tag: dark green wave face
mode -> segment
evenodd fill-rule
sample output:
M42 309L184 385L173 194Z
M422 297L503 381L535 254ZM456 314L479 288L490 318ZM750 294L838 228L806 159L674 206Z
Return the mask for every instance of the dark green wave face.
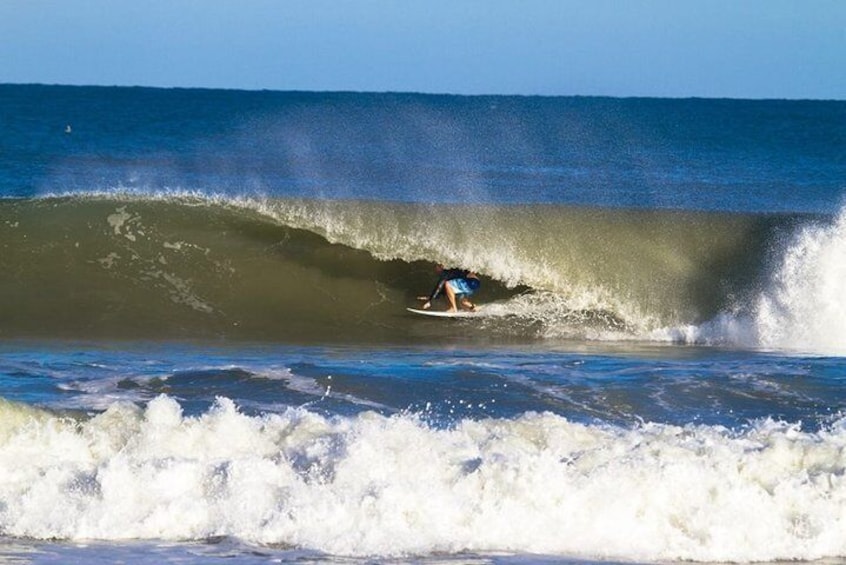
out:
M656 328L700 321L741 303L757 287L771 250L799 219L780 216L754 216L583 209L548 206L451 206L300 200L237 201L181 196L142 197L84 196L0 201L0 336L9 337L242 339L310 343L337 342L407 342L439 340L534 339L551 336L581 338L597 332L613 332L636 337ZM476 298L486 315L470 321L431 321L407 313L404 307L416 305L415 296L428 293L435 280L433 266L439 262L479 271L484 281Z

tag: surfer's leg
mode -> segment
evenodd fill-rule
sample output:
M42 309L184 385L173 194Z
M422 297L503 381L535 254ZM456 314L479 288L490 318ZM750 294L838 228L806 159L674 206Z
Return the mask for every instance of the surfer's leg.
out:
M474 304L469 300L469 296L471 296L480 285L480 281L474 277L469 277L449 281L454 283L453 289L454 293L458 295L460 304L462 308L471 311L475 309Z
M455 291L450 283L452 281L448 281L444 286L445 293L448 299L449 303L449 307L448 312L457 312L456 299L456 295Z

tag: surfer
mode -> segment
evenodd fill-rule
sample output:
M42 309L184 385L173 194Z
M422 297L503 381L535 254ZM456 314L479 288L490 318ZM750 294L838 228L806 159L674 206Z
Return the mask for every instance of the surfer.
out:
M463 308L470 311L475 310L475 306L468 298L480 287L481 282L476 274L470 271L456 268L446 269L440 263L435 269L439 277L435 286L429 296L422 296L417 299L425 301L421 308L425 310L431 308L432 301L442 294L446 294L450 306L447 312L458 312L456 297L460 297L459 305Z

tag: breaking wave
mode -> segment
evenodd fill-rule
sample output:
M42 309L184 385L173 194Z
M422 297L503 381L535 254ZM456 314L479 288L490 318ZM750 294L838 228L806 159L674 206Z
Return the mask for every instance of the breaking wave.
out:
M243 199L185 194L117 194L111 193L0 200L1 267L5 273L0 335L217 338L319 342L336 341L411 341L421 339L641 339L842 352L846 347L843 276L846 233L842 214L833 220L815 216L711 213L582 208L546 205L446 205L279 199ZM470 323L436 324L407 315L403 309L431 287L435 262L474 269L483 275L480 317Z

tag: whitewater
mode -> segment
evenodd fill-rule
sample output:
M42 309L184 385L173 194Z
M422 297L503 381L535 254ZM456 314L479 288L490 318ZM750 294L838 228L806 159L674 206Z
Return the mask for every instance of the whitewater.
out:
M834 101L688 100L278 92L0 85L0 408L0 559L28 563L66 562L575 563L846 562L846 200L846 104ZM432 288L438 263L475 270L482 280L476 316L458 320L427 320L405 311Z
M581 425L550 414L525 414L513 420L465 420L448 429L434 429L412 416L384 418L369 411L355 418L326 418L298 408L254 418L241 414L230 400L219 399L207 413L186 418L176 400L160 395L142 410L130 404L116 404L83 424L43 414L23 414L4 406L3 495L6 534L22 537L115 540L136 539L206 539L229 535L249 543L304 546L334 555L389 556L474 551L580 555L622 559L746 560L813 559L843 553L844 457L846 430L843 419L814 434L768 420L739 433L706 426L642 425L629 430Z

